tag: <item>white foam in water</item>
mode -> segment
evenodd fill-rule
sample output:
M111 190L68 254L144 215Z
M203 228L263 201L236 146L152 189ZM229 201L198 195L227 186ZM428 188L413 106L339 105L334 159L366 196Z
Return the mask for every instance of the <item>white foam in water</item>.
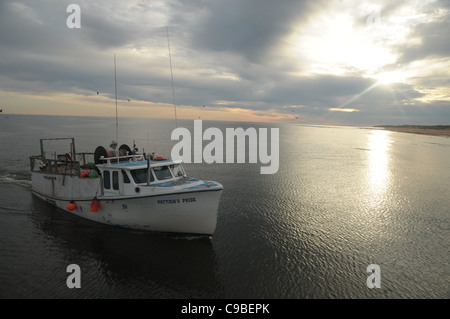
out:
M31 180L19 179L17 176L17 174L9 173L0 173L0 183L9 184L13 184L26 187L31 187Z

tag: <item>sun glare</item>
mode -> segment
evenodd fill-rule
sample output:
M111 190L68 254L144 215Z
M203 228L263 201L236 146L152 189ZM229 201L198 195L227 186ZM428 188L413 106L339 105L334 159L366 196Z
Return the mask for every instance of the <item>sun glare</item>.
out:
M400 71L393 71L389 72L383 72L376 75L375 78L378 82L380 84L387 85L395 83L403 82L405 79L405 75Z
M308 24L300 28L297 33L290 36L291 49L290 53L293 58L302 60L301 74L328 74L343 75L355 72L356 70L369 74L374 73L384 66L395 62L397 57L386 43L387 33L381 26L376 32L363 24L355 24L355 13L348 8L335 10L331 13L327 11L317 17Z
M398 47L407 43L412 45L419 40L410 38L414 25L428 21L429 17L421 12L422 7L411 3L406 3L387 14L383 9L370 7L366 1L356 4L343 1L334 3L304 24L299 25L298 29L287 37L288 53L289 58L300 61L297 71L300 75L331 74L340 76L358 74L376 79L381 84L392 84L407 79L403 71L380 72L384 68L397 62L399 58ZM376 19L370 19L376 10L381 10L380 16Z

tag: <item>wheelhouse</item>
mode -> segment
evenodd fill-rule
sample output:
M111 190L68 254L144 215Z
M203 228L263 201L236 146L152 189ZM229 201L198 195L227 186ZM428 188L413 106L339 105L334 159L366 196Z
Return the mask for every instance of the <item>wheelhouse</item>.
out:
M143 161L119 163L110 163L103 165L98 165L103 179L103 188L106 193L132 193L139 192L140 187L151 186L170 186L174 183L187 177L185 172L181 164L181 162L172 160L164 160L164 161L153 163L153 161L149 168L147 161Z
M128 146L122 145L117 152L113 151L108 152L101 147L97 147L95 153L76 153L74 138L49 138L40 140L41 154L34 156L30 156L30 167L33 174L41 175L44 180L52 180L51 186L47 191L54 195L56 187L55 181L58 175L62 176L60 190L61 194L73 196L74 192L81 194L89 187L95 188L98 194L123 195L139 193L142 187L155 186L165 187L178 185L183 183L187 177L180 160L173 160L160 157L146 156L130 150ZM77 177L82 186L73 187L69 177ZM67 141L69 141L69 149L67 149ZM44 152L44 142L47 147ZM49 145L52 152L47 150Z

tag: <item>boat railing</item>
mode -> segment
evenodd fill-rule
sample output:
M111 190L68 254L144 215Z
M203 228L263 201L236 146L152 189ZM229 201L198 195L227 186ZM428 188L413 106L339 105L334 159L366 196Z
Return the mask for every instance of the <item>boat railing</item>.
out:
M81 168L79 161L73 161L57 159L47 159L40 156L30 156L30 163L31 171L35 172L39 172L49 174L76 175L80 174Z
M100 157L100 161L104 161L106 165L107 164L116 164L120 162L133 162L142 161L146 160L145 155L146 154L142 154L139 153L135 154L129 154L122 156L105 157L103 156Z
M58 155L54 154L54 158L50 159L43 156L42 155L30 156L30 165L31 171L35 172L39 172L47 174L79 175L83 169L89 169L94 170L95 166L93 158L95 153L87 152L84 152L75 154L75 160L65 154Z

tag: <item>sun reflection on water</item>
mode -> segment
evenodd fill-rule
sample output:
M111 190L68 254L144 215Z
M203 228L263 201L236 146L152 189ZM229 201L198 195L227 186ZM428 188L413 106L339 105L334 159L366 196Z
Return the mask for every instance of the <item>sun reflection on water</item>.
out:
M374 130L368 134L367 147L370 151L368 153L367 183L372 196L371 199L372 204L377 205L384 199L390 183L391 175L389 161L390 163L390 149L392 141L390 138L390 131Z

